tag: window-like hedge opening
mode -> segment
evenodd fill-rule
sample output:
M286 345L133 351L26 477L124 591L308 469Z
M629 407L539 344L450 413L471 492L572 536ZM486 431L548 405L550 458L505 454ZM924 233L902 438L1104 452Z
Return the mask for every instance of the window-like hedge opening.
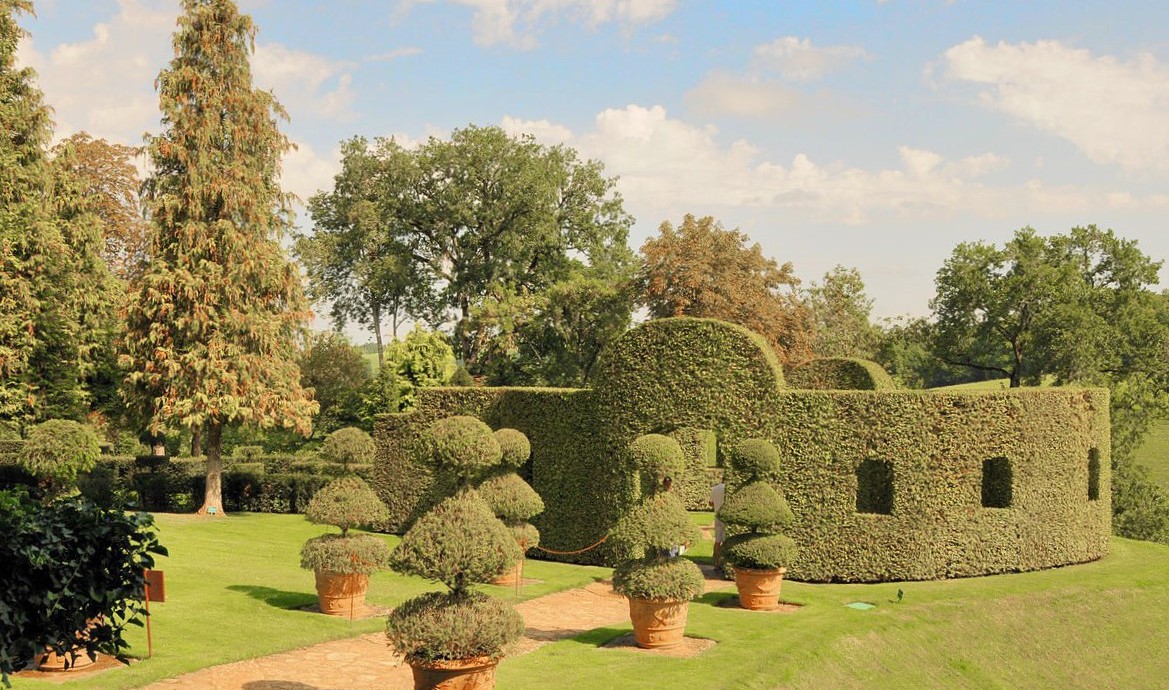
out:
M983 460L982 487L982 506L990 508L1009 508L1012 503L1012 472L1010 460L1004 457L998 457Z
M857 486L856 509L858 513L892 514L894 491L893 481L894 475L892 463L888 461L872 459L866 459L860 463L856 471L857 479Z
M1099 499L1099 484L1100 472L1099 449L1093 448L1089 451L1088 470L1088 500L1095 501Z

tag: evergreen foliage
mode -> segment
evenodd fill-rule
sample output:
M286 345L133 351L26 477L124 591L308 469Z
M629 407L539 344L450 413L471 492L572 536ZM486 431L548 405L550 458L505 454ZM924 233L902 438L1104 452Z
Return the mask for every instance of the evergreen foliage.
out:
M491 429L477 418L468 416L456 416L443 419L431 425L428 435L432 462L438 470L466 483L500 462L502 455L502 450Z
M764 439L752 438L742 441L732 446L728 453L731 465L742 478L749 481L768 478L776 476L779 472L781 459L778 450L774 444Z
M383 540L375 536L364 534L347 536L343 534L326 534L306 540L301 552L300 566L308 570L341 574L363 574L368 575L385 569L389 563L390 549Z
M47 497L52 498L66 493L76 486L78 474L91 470L95 465L101 453L99 438L92 428L70 420L49 420L32 427L23 445L20 456L20 463L25 470L45 484Z
M531 446L529 440L523 433L513 429L504 428L495 431L494 435L501 449L502 457L500 462L502 467L514 470L523 466L529 459L531 452Z
M372 378L369 366L359 350L351 344L344 335L330 331L314 333L298 362L302 388L313 390L313 396L319 406L319 413L314 422L314 432L327 434L343 427L356 425L362 422L362 398Z
M527 521L544 510L544 503L538 494L517 474L512 471L491 476L477 485L476 490L487 503L496 517L509 526L513 526Z
M777 478L780 468L780 453L773 443L765 439L748 439L738 443L729 455L736 478L746 482L730 493L716 515L732 531L747 531L728 538L724 547L724 558L733 566L760 569L773 569L790 566L798 552L792 539L777 532L790 525L795 518L785 499L767 480Z
M791 388L834 390L875 390L896 388L896 384L891 376L879 365L874 362L859 359L841 358L819 358L792 368L786 372L786 381Z
M654 491L663 489L663 483L666 478L678 477L683 471L684 458L681 447L675 439L660 434L647 434L637 438L630 444L629 452L634 468L639 471L649 490Z
M758 530L769 531L790 526L795 519L786 501L774 487L765 481L755 480L730 493L718 513L718 517L724 524L737 526L754 531Z
M306 517L313 523L334 525L342 530L342 536L346 536L350 528L361 525L373 524L386 519L387 513L385 506L377 496L361 478L354 476L345 476L332 481L315 494L305 510Z
M387 637L391 646L410 661L460 660L481 657L499 658L507 647L522 635L525 628L522 616L511 606L497 599L478 592L467 591L456 595L440 592L432 592L405 602L390 614L387 624Z
M170 425L203 430L207 462L206 494L201 512L221 512L221 445L224 426L243 424L266 427L278 424L307 434L317 405L301 385L296 348L311 315L296 270L279 243L291 223L287 196L279 189L280 158L291 146L276 124L285 114L270 92L254 88L249 64L256 28L231 0L183 0L174 41L175 56L157 78L164 131L147 142L153 172L145 184L146 208L151 221L151 261L143 276L132 287L123 357L130 395L148 414L153 432Z
M375 454L376 448L370 435L361 429L353 427L346 427L332 432L325 440L318 452L319 456L326 461L337 463L347 467L351 465L366 465L372 463Z

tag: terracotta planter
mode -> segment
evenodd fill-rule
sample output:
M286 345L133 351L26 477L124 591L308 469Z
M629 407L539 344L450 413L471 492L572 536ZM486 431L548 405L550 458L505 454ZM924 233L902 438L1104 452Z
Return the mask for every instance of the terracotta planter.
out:
M513 586L520 582L522 577L523 559L521 559L516 565L495 578L491 583L495 585L504 586Z
M635 641L640 648L664 648L677 645L682 642L688 611L689 601L659 601L643 599L629 598L630 616L633 624Z
M424 661L409 661L413 674L415 690L493 690L495 686L495 670L499 659L483 656L460 660Z
M786 568L760 570L735 567L734 573L740 604L743 608L751 610L770 610L779 607L779 599L783 576L786 572Z
M316 587L319 599L319 608L322 613L338 616L346 616L364 611L365 597L368 588L368 574L342 574L329 571L316 571Z
M78 647L76 658L72 661L72 665L66 668L66 661L70 659L70 654L60 655L50 650L46 650L45 655L37 660L37 669L41 671L57 672L58 671L70 671L79 670L90 666L94 664L96 660L91 660L89 656ZM101 658L99 654L97 658Z

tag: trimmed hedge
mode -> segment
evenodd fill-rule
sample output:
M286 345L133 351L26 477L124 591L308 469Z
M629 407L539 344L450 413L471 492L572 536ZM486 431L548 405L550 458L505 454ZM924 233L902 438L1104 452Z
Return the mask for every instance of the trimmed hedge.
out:
M868 360L852 358L816 358L787 372L787 382L790 387L800 389L837 390L885 390L898 388L895 381L879 364Z
M1106 390L1059 388L974 392L786 390L774 357L761 340L741 328L710 320L681 318L651 321L629 332L602 356L591 389L440 388L420 390L416 412L378 417L375 438L379 449L372 484L392 511L389 526L400 530L429 502L430 477L418 459L420 433L437 419L458 414L477 416L493 428L516 427L531 439L530 482L547 506L535 522L547 547L567 551L591 545L611 528L639 496L636 475L627 468L626 451L631 440L648 433L698 437L686 430L708 430L716 436L719 456L743 438L766 438L778 447L783 462L776 481L796 517L788 531L802 554L788 576L815 581L872 581L924 579L1036 569L1097 559L1107 552L1111 529L1109 398ZM1009 460L1013 483L1009 508L982 506L983 462L1000 456ZM867 460L889 464L892 495L881 496L883 472L857 472ZM613 553L605 546L564 560L611 564ZM703 481L695 477L699 456L706 474L706 450L692 454L683 483ZM1097 500L1089 500L1089 457L1098 457ZM857 512L858 495L890 512ZM706 508L705 492L691 487L680 494Z

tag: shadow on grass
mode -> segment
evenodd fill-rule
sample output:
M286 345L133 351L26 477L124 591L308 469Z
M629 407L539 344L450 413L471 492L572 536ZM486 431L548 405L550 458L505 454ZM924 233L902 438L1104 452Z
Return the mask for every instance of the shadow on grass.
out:
M241 592L252 598L274 607L289 610L301 609L317 602L318 598L315 593L311 594L302 592L290 592L262 586L244 585L230 585L226 589L236 592ZM275 686L272 690L278 690ZM261 687L255 690L263 690Z
M564 641L577 643L599 648L609 642L630 632L630 626L624 627L606 627L596 628L570 638Z

